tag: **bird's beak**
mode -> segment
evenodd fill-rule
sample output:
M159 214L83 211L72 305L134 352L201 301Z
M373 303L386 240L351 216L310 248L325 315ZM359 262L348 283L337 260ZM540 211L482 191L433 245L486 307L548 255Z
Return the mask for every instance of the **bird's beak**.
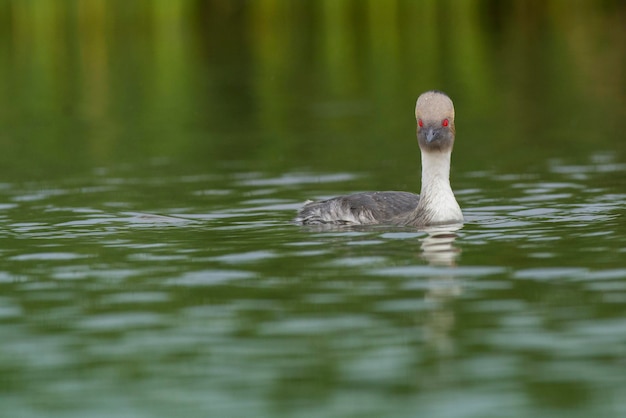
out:
M426 133L426 142L430 144L431 143L439 137L439 129L435 128L429 127Z

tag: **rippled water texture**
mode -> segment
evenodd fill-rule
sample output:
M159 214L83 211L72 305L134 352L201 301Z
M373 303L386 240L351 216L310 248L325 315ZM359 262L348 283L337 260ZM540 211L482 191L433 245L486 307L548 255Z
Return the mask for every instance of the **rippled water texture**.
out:
M15 417L431 417L435 418L524 417L626 417L626 189L624 53L625 28L613 20L626 14L619 2L582 2L575 10L555 2L527 3L465 2L456 9L429 2L276 2L41 2L41 9L11 0L1 7L0 79L5 80L0 105L0 415ZM419 190L419 161L412 110L418 93L434 87L447 91L455 101L458 123L451 181L467 223L423 230L395 227L302 227L290 222L304 200L363 190Z

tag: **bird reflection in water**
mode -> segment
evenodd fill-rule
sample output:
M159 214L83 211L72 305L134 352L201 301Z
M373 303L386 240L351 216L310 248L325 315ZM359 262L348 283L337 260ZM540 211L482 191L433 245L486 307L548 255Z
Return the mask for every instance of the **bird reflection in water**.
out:
M421 257L434 267L442 267L434 270L432 276L428 278L429 284L424 298L432 307L424 324L424 336L429 345L440 355L446 356L454 354L454 345L450 335L455 325L455 311L448 305L462 293L462 289L455 275L456 262L460 254L460 250L453 245L458 236L456 232L461 228L463 224L454 224L442 226L431 227L423 230L429 235L421 240Z
M462 224L452 224L450 225L438 226L430 227L423 230L429 235L421 240L422 258L426 260L431 266L453 267L460 253L459 249L453 245L458 236L456 232L464 225Z

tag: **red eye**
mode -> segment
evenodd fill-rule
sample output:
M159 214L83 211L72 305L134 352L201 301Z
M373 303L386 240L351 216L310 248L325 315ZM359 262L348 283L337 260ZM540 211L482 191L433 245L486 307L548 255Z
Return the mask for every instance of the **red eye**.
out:
M421 129L423 126L423 122L420 118L418 121L418 125Z
M442 126L444 127L448 127L449 123L449 120L448 119L444 119L442 122Z

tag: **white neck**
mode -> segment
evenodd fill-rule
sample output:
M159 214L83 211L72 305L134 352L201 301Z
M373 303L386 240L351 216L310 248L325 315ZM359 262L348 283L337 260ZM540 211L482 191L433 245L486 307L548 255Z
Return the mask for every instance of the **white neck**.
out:
M421 221L426 224L431 224L453 222L461 222L463 219L462 213L452 191L449 180L451 152L426 152L422 151L422 186L419 203L415 213Z
M433 187L443 187L451 191L449 180L451 153L449 152L421 152L422 170L422 193L426 193Z

